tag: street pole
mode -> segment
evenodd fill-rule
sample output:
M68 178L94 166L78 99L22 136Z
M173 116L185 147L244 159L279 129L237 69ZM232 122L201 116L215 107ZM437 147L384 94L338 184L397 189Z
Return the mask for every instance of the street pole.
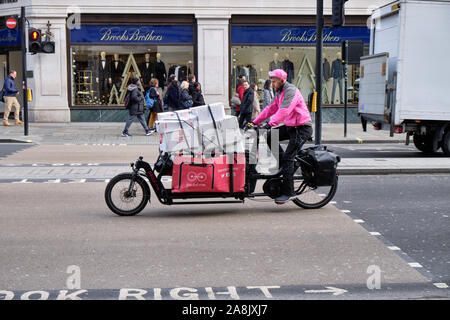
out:
M342 52L342 56L344 57L343 61L344 77L344 137L347 137L347 107L348 101L347 103L348 97L347 97L348 77L347 69L348 51L348 41L344 39L342 49L345 52Z
M28 111L27 88L27 63L26 56L27 52L26 45L26 26L25 7L21 6L21 16L20 20L21 24L21 35L22 39L21 40L22 58L23 80L23 104L24 104L23 108L24 130L24 135L27 136L29 131L28 124L29 126L28 115Z
M323 18L323 0L317 0L316 25L317 36L316 41L316 83L317 99L316 103L317 107L317 110L315 114L315 145L321 145L322 125L322 62L322 52L323 30L324 21Z

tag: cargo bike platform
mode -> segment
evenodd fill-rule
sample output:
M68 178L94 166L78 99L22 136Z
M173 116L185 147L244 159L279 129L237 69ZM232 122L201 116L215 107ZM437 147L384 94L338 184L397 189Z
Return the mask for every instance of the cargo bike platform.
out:
M172 115L177 119L161 120L160 125L174 125L175 120L179 126L178 134L182 137L190 152L186 154L175 154L166 151L167 145L160 147L159 157L153 166L140 157L131 166L132 171L119 174L110 180L105 190L105 200L110 210L121 216L132 216L142 211L151 200L151 188L160 203L166 205L219 204L244 203L245 199L271 201L281 195L281 188L283 181L281 168L272 174L261 174L256 169L259 150L260 130L255 127L256 143L250 148L237 146L234 138L233 148L222 148L228 144L221 139L221 123L230 122L237 124L237 119L219 113L219 117L208 104L203 110L210 116L213 130L209 133L201 130L198 136L209 140L215 135L215 146L222 146L216 154L217 148L210 149L206 154L204 143L200 143L202 150L202 154L196 154L188 142L199 137L187 137L185 128L194 129L205 127L205 122L194 123L186 119L182 120L179 114ZM337 164L340 160L339 156L327 150L326 146L319 145L299 150L295 158L294 167L294 187L297 197L292 200L298 206L307 209L317 209L329 203L335 195L338 184ZM167 188L163 183L163 177L172 176L172 188ZM262 182L262 192L255 192L258 180ZM236 127L232 136L236 138ZM161 143L165 140L161 132ZM176 147L183 149L184 145Z

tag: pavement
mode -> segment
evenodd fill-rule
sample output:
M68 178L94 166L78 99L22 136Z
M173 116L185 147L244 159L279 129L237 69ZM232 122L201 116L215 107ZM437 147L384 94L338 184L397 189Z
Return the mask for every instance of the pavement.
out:
M133 136L129 138L121 137L124 123L88 123L74 122L70 123L31 123L29 129L29 135L25 136L23 126L0 127L0 142L32 144L34 146L23 151L18 155L9 157L5 160L0 161L0 165L10 165L6 175L4 168L0 168L0 179L18 179L33 178L32 173L21 170L20 166L26 164L43 164L48 166L39 170L53 169L55 165L67 166L66 171L61 167L61 177L80 179L96 179L99 175L92 174L93 170L76 171L72 176L74 166L86 168L89 163L109 164L109 168L104 168L106 175L102 175L103 179L112 177L116 171L121 171L140 155L150 161L156 160L158 153L159 136L156 132L150 136L145 136L143 130L138 123L134 123L129 130ZM407 174L450 173L450 159L446 157L439 157L433 158L425 157L395 158L343 158L339 166L340 174L344 175L379 174ZM367 132L363 132L360 124L348 124L347 136L345 138L343 124L323 124L322 131L322 144L356 144L366 144L395 143L400 144L405 142L405 134L397 134L392 138L387 131L377 131L369 126ZM268 167L272 163L270 159L264 159L263 164ZM93 158L91 153L94 149L101 151ZM14 164L18 166L15 170L10 166ZM39 171L34 168L35 174L39 176Z
M0 142L31 142L39 144L63 144L67 143L74 144L113 144L118 145L125 144L129 145L152 144L159 144L159 137L156 133L150 136L145 136L143 129L138 122L133 123L129 131L134 136L130 138L120 137L125 124L121 122L73 122L69 123L29 123L29 134L25 136L23 126L0 127ZM330 124L324 123L322 127L322 144L341 143L404 143L406 136L405 134L397 134L393 137L389 137L389 133L385 131L378 131L374 130L368 126L368 131L364 133L360 124L348 124L346 137L344 137L344 125L334 123Z

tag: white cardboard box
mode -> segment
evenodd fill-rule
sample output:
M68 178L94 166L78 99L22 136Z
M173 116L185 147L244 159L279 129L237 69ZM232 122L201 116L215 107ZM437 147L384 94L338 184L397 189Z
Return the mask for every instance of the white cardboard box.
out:
M206 122L212 122L213 118L212 120L211 114L213 115L215 121L220 121L224 119L225 119L225 111L223 103L215 103L208 106L211 108L211 113L210 112L208 107L207 105L203 106L195 107L189 109L192 113L197 119L197 121L201 123Z

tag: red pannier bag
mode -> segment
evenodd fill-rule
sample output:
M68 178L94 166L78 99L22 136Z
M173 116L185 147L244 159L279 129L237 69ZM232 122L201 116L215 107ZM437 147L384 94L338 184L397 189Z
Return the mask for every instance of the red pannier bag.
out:
M245 154L241 154L223 155L207 159L182 156L176 156L173 162L172 183L172 193L179 193L200 192L223 193L234 192L232 193L244 192L245 178ZM230 188L230 169L231 165L233 169L233 189Z

